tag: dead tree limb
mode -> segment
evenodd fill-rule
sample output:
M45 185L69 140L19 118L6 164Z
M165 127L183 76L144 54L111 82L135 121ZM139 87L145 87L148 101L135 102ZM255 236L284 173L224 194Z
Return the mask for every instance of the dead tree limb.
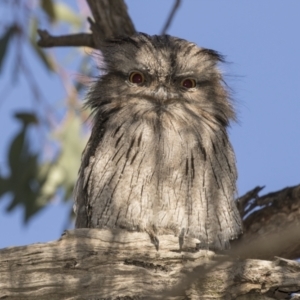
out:
M246 257L266 259L271 259L275 256L295 259L300 257L300 232L299 228L300 224L300 185L288 187L276 192L269 193L259 197L258 192L262 189L258 187L249 192L239 200L239 208L242 216L245 216L244 212L248 210L248 206L255 210L244 218L243 224L244 228L244 233L240 239L233 243L234 249L241 247L245 250L241 252L246 253Z
M212 252L202 250L194 251L197 239L186 240L186 251L178 252L178 238L168 235L160 237L161 249L157 252L148 235L144 233L90 229L79 229L71 231L67 231L60 240L54 242L11 248L0 250L0 298L9 300L16 299L118 299L280 299L281 295L287 296L291 293L300 290L300 263L278 258L273 261L251 260L239 260L230 256L216 255Z

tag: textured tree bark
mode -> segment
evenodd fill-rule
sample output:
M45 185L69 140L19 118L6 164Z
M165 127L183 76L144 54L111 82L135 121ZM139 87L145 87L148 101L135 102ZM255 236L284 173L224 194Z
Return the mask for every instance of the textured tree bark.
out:
M0 250L0 299L149 299L278 299L300 289L300 263L278 258L273 261L253 260L240 260L226 255L216 255L212 252L203 250L195 251L197 239L186 240L185 251L178 252L178 238L170 235L161 236L161 249L157 252L148 235L144 233L90 229L78 229L71 231L67 231L60 240L49 243L10 248Z

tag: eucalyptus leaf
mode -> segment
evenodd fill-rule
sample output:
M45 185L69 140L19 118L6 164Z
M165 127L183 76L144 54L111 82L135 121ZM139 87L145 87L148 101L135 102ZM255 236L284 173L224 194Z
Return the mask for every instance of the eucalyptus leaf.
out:
M9 174L6 178L2 177L0 179L0 195L7 193L11 194L12 198L9 204L5 210L9 211L13 210L16 206L23 206L25 211L24 216L24 220L26 223L31 216L43 207L37 201L43 181L38 176L38 167L39 169L38 155L30 151L28 136L27 131L30 124L35 124L39 123L35 114L24 112L14 114L16 118L21 121L22 127L13 139L9 148L8 158L10 171Z
M51 1L53 0L42 0L41 3L41 7L48 16L51 22L54 22L56 19L55 11L53 2Z
M6 210L9 211L20 205L24 208L24 219L25 223L37 212L44 207L56 195L59 190L63 191L63 198L65 201L70 199L77 176L80 162L80 156L86 142L86 138L83 138L81 130L81 119L74 113L69 113L63 124L55 135L55 140L61 145L61 151L54 161L43 162L39 162L38 155L30 150L28 136L27 132L31 124L37 124L38 121L35 115L27 112L15 113L15 117L22 122L22 126L11 142L8 157L10 172L7 177L0 176L0 196L8 192L13 196Z
M9 189L10 191L10 185L8 180L6 180L8 179L0 176L0 197L5 194Z
M32 18L30 21L30 27L29 31L30 41L30 46L31 44L33 50L37 55L45 66L47 70L51 71L55 71L55 67L53 62L50 56L46 54L46 52L38 46L36 41L37 39L38 20L36 18Z
M61 144L62 150L61 154L59 158L59 163L65 174L62 184L66 192L65 199L68 199L71 195L73 190L74 184L76 181L80 164L80 160L82 152L86 143L86 138L83 138L81 130L81 120L78 116L74 114L70 114L69 119L65 122L64 129L61 133L58 138Z
M82 24L82 20L80 16L74 10L64 3L62 2L58 2L54 3L54 11L56 18L57 21L63 21L68 23L73 26L77 28L81 26Z
M40 170L44 168L44 167L48 165L50 166L47 172L47 177L46 177L41 190L41 195L42 199L49 199L53 197L57 191L57 190L62 184L65 175L59 163L59 158L58 160L51 164L47 163L46 165L42 165Z
M27 127L23 126L19 133L15 136L11 143L9 150L8 159L10 169L12 172L16 169L19 168L21 159L23 152L22 153L24 146L24 142L26 134L26 128Z
M37 124L38 123L38 119L34 113L22 112L18 112L20 113L15 113L14 117L20 120L25 124L27 125L31 123L33 124Z
M22 122L22 127L19 132L12 141L9 150L8 158L9 164L9 166L12 172L17 168L19 168L25 155L26 157L27 153L23 151L27 151L23 147L26 146L25 139L27 130L27 126L30 124L35 124L38 122L37 118L34 114L25 112L15 113L15 118L16 118Z
M81 120L76 114L70 113L69 114L59 131L54 133L53 138L59 143L61 150L55 162L52 163L48 170L47 177L41 189L40 195L45 198L52 197L56 193L58 189L62 188L64 193L64 201L69 200L72 195L72 193L77 176L80 164L80 158L87 139L83 137L81 131ZM43 168L47 169L47 164L46 164L40 168L41 175Z

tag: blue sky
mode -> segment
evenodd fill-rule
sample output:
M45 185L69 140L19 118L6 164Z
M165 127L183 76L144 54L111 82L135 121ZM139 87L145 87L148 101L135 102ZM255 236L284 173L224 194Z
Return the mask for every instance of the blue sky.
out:
M300 63L299 58L300 50L299 25L300 1L266 0L262 1L218 0L213 1L191 0L184 0L168 32L169 34L190 40L201 46L219 51L226 56L229 63L221 67L228 83L233 90L239 121L230 127L230 137L236 153L239 176L238 183L239 194L241 195L258 185L266 185L264 192L274 191L300 183ZM22 222L22 209L17 209L9 214L4 213L9 201L7 196L0 200L0 248L25 244L50 241L59 238L66 224L66 215L72 203L65 204L55 201L35 216L25 228ZM4 102L0 99L0 167L5 166L7 146L12 136L18 129L18 124L11 118L14 112L23 108L31 109L35 105L24 79L20 79ZM154 0L150 1L126 0L129 11L137 30L151 34L158 34L161 30L174 0ZM54 75L49 76L38 63L33 65L36 76L44 90L47 101L63 99L64 92ZM10 80L8 69L12 65L13 53L11 53L0 77L0 93ZM65 1L76 7L76 1Z

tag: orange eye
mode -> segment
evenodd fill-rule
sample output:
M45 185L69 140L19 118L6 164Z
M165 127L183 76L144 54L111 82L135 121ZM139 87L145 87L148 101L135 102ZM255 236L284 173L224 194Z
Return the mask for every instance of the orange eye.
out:
M196 85L196 81L194 79L188 78L181 81L181 86L187 89L194 88Z
M129 77L129 81L135 84L141 84L145 82L145 79L143 74L139 72L132 72Z

